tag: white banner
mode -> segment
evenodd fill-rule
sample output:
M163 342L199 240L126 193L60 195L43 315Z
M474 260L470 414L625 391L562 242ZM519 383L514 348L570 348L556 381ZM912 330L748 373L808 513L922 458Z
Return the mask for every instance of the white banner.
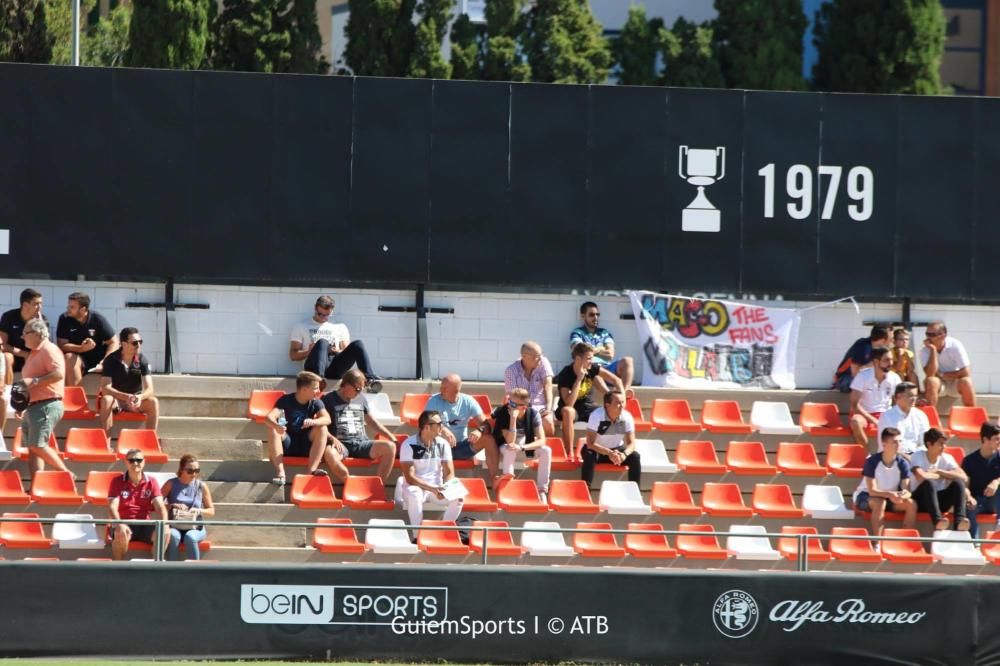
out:
M798 333L801 318L798 310L787 308L768 308L752 304L690 298L644 291L631 291L630 296L643 354L643 386L691 388L730 388L795 389L794 371Z

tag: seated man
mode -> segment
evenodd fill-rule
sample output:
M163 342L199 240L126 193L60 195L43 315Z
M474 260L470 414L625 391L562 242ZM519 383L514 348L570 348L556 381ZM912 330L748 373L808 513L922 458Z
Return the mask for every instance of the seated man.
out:
M20 295L20 307L5 312L0 319L0 344L6 356L6 365L11 379L14 372L20 372L30 352L25 343L23 336L23 330L26 322L40 316L45 323L51 329L48 319L42 314L43 299L41 293L31 288L25 288Z
M604 394L604 406L595 410L590 416L587 425L586 444L582 454L582 478L590 487L593 482L595 465L599 463L611 463L615 465L626 465L628 469L628 480L639 484L641 477L641 464L640 455L635 449L635 426L633 417L625 408L625 400L621 391L613 390Z
M332 420L324 405L317 397L319 393L321 378L314 373L303 371L296 375L296 392L280 396L263 421L268 429L268 455L276 473L271 482L282 487L286 481L284 456L309 457L309 473L316 473L327 448L327 428Z
M980 431L981 447L965 455L962 467L968 478L970 531L973 537L977 537L977 515L982 514L995 515L999 506L997 492L1000 482L1000 455L997 450L1000 445L1000 428L988 422L982 424Z
M894 406L885 412L879 417L877 426L879 446L881 451L881 433L887 428L894 428L900 431L901 435L900 454L908 458L916 451L924 449L924 436L930 427L928 418L922 410L915 407L918 396L918 386L909 382L902 382L896 385L894 392Z
M609 383L624 395L624 387L621 379L606 369L594 363L594 350L589 344L579 343L572 350L572 363L564 367L556 377L556 381L559 392L559 400L556 416L561 421L564 443L567 453L578 456L580 452L574 449L574 424L578 421L587 422L596 406L593 400L593 393L595 388L603 394L609 392Z
M961 397L964 406L976 406L975 386L971 374L971 363L963 344L958 340L947 335L947 329L943 320L929 323L926 329L926 338L919 352L920 362L925 374L925 398L930 405L936 406L940 396Z
M401 485L400 496L408 514L410 524L417 527L422 523L424 502L445 508L442 520L458 520L463 504L463 498L447 500L443 492L445 482L455 478L451 447L441 434L444 423L442 414L432 410L425 410L418 418L418 432L405 440L400 447ZM416 541L417 529L413 529L413 540Z
M499 460L497 445L490 433L490 426L480 404L471 396L461 392L462 380L458 374L451 373L444 376L440 383L439 392L431 396L424 408L441 413L445 425L441 434L451 446L453 460L470 460L479 452L483 449L490 479L496 479L498 474ZM470 428L472 420L476 422L476 428Z
M913 493L918 511L929 513L935 530L947 530L950 522L942 513L953 509L954 515L953 530L965 531L971 528L966 509L968 477L951 455L944 451L947 438L939 429L932 428L927 431L924 439L926 448L913 454L910 462L912 471L917 480L917 486Z
M104 358L119 348L119 339L106 319L98 313L90 310L90 296L81 292L73 292L68 297L67 312L59 317L56 336L58 345L65 355L66 367L66 386L80 385L84 374L92 371L100 375Z
M146 429L158 430L159 399L155 396L149 361L140 351L143 340L135 327L127 327L122 329L119 335L123 346L107 356L102 363L101 397L99 403L99 416L102 427L109 433L113 424L113 414L120 412L140 413L146 415Z
M854 377L851 383L849 426L856 442L866 447L868 446L867 428L877 426L879 417L891 407L895 388L900 382L900 378L891 369L891 360L888 347L876 347L872 352L872 366L860 370Z
M510 396L515 388L523 388L529 392L531 406L538 412L542 419L544 431L547 436L554 435L555 424L554 413L553 371L549 360L543 356L542 349L534 340L523 343L520 352L520 360L513 363L504 370L504 385L506 393Z
M367 404L363 399L359 399L366 384L366 377L360 370L350 369L344 374L337 390L325 395L322 401L332 420L329 433L325 460L336 477L342 479L348 478L349 472L342 460L347 457L374 460L377 464L377 474L387 483L396 455L396 442L395 435L370 414ZM370 440L367 434L366 424L385 437L385 440Z
M345 324L336 324L330 321L335 304L333 297L324 295L319 297L315 303L313 317L293 328L290 335L289 358L295 362L304 361L304 369L327 379L341 379L346 372L356 364L368 381L370 390L376 392L381 389L380 378L375 373L363 342L359 340L351 341L349 330Z
M871 363L871 354L874 347L879 346L888 346L889 342L887 327L880 325L876 325L871 328L870 337L857 339L846 352L835 373L833 388L845 393L849 393L851 382L856 374L863 368Z
M873 453L866 459L862 473L862 478L853 496L854 507L862 511L870 511L871 517L872 534L877 537L882 535L885 511L904 512L903 528L912 528L915 524L917 508L909 490L911 475L909 463L898 453L900 445L900 432L894 428L887 428L881 433L882 453Z
M109 501L108 505L109 517L114 520L167 520L168 516L158 481L144 473L144 454L138 449L129 449L125 457L126 471L122 475L114 478L109 486L108 497ZM112 560L124 560L131 540L152 544L156 531L155 525L133 525L125 523L109 525L109 533L113 534L112 545ZM168 544L169 530L165 524L161 534L162 539L158 546L164 554ZM151 512L155 507L158 517L151 517Z
M919 381L915 370L916 366L915 353L909 348L910 342L910 333L904 328L898 328L893 333L893 346L891 350L891 355L893 363L892 369L904 381L919 385Z
M536 484L543 503L547 501L552 455L551 449L547 446L541 416L529 401L529 392L523 388L514 388L510 393L508 404L497 407L492 414L494 421L493 433L500 450L501 470L502 475L514 475L514 465L520 452L533 451L537 453L538 463Z
M634 366L632 357L614 358L615 344L612 334L606 329L597 326L600 314L597 304L589 301L580 305L580 315L584 325L574 329L570 335L570 346L571 350L581 343L585 343L594 348L594 363L620 378L624 387L624 395L628 398L633 397L632 387L634 374Z

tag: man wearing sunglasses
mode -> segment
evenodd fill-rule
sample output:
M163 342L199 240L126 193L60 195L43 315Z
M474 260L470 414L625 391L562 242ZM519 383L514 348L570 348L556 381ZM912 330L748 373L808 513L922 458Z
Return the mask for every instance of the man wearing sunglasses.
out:
M141 352L143 338L135 327L126 327L120 331L121 348L107 356L103 363L99 417L101 425L106 432L110 432L113 422L113 414L120 412L142 413L146 418L146 428L156 430L158 426L159 404L154 392L150 365L147 358Z
M541 415L530 402L530 395L527 389L517 387L511 391L507 404L497 407L493 412L494 425L493 432L499 447L501 462L501 474L513 476L515 463L520 452L536 452L538 460L536 485L542 502L547 503L547 496L551 466L551 451L547 445Z
M125 473L113 479L108 490L108 505L109 517L114 520L168 520L167 510L163 500L160 487L156 479L144 473L145 455L138 449L129 449L125 459L126 469ZM130 543L133 540L145 543L153 544L156 531L155 525L147 524L139 525L124 523L109 525L109 532L112 536L112 560L124 560ZM168 543L168 529L166 524L161 533L160 549L165 553ZM157 518L150 517L154 508L157 513Z
M289 359L295 362L304 362L304 369L317 374L326 379L341 379L347 371L356 365L366 378L368 389L372 392L381 391L381 378L374 372L370 358L362 341L358 340L352 341L347 326L342 323L334 323L330 320L336 303L332 297L324 295L318 298L314 305L314 314L312 318L294 327L291 332L289 347Z
M457 520L463 507L462 497L449 500L444 495L444 483L455 477L452 455L452 448L442 435L445 423L442 413L432 410L425 410L418 418L419 431L404 441L400 449L400 463L402 472L400 496L409 516L409 523L414 526L422 524L424 503L445 508L442 520ZM412 538L416 539L416 529Z
M571 332L569 345L571 351L580 343L589 344L594 350L593 364L607 370L622 380L625 398L634 398L632 388L634 372L633 358L627 356L615 359L615 346L614 339L609 330L598 326L600 316L600 311L596 303L589 301L581 305L579 311L583 325L576 328Z
M347 457L374 460L377 465L377 473L384 482L388 481L396 453L396 442L395 435L371 415L363 396L366 380L365 375L357 369L351 369L344 374L337 390L324 396L322 402L333 421L329 428L327 451L330 455L324 457L335 476L341 479L348 477L349 472L342 460ZM370 427L386 439L372 440L368 437L366 426Z
M940 396L961 397L964 406L975 406L977 401L974 383L971 373L971 363L963 344L955 338L948 336L944 321L935 321L928 324L923 345L919 351L919 358L925 374L925 398L930 405L936 406Z

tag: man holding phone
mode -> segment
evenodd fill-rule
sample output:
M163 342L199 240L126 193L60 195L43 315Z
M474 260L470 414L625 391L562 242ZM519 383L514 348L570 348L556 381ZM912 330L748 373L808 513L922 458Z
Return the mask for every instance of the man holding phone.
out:
M930 405L936 406L941 396L960 397L964 406L976 406L975 388L971 373L971 363L963 344L955 338L948 336L944 321L935 321L928 324L923 345L919 351L920 361L925 373L925 398Z
M493 434L499 447L501 462L501 474L513 476L515 463L519 453L533 451L537 455L538 461L536 485L542 501L547 503L547 496L551 466L551 451L546 443L541 415L530 402L528 390L522 388L516 388L511 391L507 404L497 407L492 414L494 421Z

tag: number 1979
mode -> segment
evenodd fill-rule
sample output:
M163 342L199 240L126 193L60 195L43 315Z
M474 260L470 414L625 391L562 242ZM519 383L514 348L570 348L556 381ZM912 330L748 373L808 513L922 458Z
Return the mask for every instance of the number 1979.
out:
M795 164L788 169L785 179L787 196L791 200L786 205L788 215L794 219L805 219L812 215L814 198L813 191L813 173L809 165ZM864 166L855 166L848 171L846 182L847 195L854 202L847 205L847 212L851 219L857 221L867 220L872 216L874 197L874 177L871 169ZM822 201L821 219L827 220L832 219L836 204L843 166L823 165L817 168L820 189L823 189L823 177L829 177ZM757 174L764 178L764 218L775 218L775 163L769 163L759 170Z

